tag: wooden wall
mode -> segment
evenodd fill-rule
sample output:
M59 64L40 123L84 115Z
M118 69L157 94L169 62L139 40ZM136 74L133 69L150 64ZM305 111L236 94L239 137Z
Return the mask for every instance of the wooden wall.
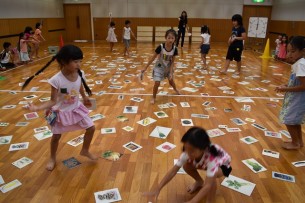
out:
M17 43L19 38L18 36L8 37L3 38L3 36L14 35L19 35L19 33L23 32L26 26L31 26L35 31L35 25L36 23L41 21L41 19L31 18L27 18L29 19L0 19L0 28L1 26L0 33L0 40L1 50L2 48L2 44L6 41L11 42L14 47ZM42 33L45 38L50 44L54 43L54 45L58 45L59 43L59 36L62 35L65 39L65 23L64 18L46 18L44 19L43 20L43 24Z
M191 18L188 23L189 27L199 27L203 25L207 25L211 28L212 42L226 42L230 36L232 25L231 19L203 19ZM178 18L128 18L131 22L131 27L135 35L137 32L137 26L169 26L174 27L178 26ZM94 18L93 21L94 26L95 40L105 40L107 36L108 30L109 18ZM116 28L115 32L118 36L118 40L122 40L122 32L126 18L113 18L113 20L116 24ZM200 33L193 33L193 35L200 35Z

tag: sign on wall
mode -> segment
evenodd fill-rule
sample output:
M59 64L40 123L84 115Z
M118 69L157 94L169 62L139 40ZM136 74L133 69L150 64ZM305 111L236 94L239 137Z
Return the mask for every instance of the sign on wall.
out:
M248 33L248 37L261 38L266 38L267 27L268 23L268 18L264 17L250 17L249 20Z

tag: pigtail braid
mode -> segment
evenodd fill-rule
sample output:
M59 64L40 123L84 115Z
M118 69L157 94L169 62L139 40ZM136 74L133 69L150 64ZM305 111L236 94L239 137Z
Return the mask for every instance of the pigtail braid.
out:
M83 77L82 74L81 70L79 69L78 68L78 73L81 78L82 83L85 89L89 96L93 95L92 94L92 93L89 87L86 83L86 82Z

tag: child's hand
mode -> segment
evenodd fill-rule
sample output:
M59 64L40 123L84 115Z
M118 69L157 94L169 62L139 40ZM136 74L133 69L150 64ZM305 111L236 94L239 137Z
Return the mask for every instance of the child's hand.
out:
M282 85L275 88L276 93L277 92L285 92L285 87L288 87L286 85Z
M38 111L39 110L37 106L31 103L29 103L25 108L33 112Z
M158 196L160 192L159 190L154 190L156 191L148 192L143 193L143 195L148 197L148 201L153 202L157 202Z
M87 108L89 108L93 105L92 104L89 98L87 97L85 97L83 98L84 104Z

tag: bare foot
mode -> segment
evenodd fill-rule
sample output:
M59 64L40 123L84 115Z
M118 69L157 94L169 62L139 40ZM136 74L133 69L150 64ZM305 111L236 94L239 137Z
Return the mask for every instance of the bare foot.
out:
M195 183L187 188L187 192L191 194L192 194L201 188L202 188L203 184L203 181L196 181Z
M175 91L177 95L181 95L180 91L176 89Z
M150 103L153 104L155 103L155 98L151 98Z
M219 73L222 74L226 75L227 73L227 71L221 70L220 69Z
M289 140L283 140L284 143L291 143L292 141L292 139L287 139ZM300 147L304 147L304 143L302 143L304 142L300 143Z
M85 151L83 149L80 153L80 155L84 156L92 160L97 160L98 158L96 155L92 154L88 151Z
M46 170L51 171L54 169L56 164L56 160L54 159L50 159L48 163L47 162Z
M301 146L299 144L295 144L291 142L286 143L288 142L285 143L285 141L282 145L283 148L287 150L293 150L300 149Z

